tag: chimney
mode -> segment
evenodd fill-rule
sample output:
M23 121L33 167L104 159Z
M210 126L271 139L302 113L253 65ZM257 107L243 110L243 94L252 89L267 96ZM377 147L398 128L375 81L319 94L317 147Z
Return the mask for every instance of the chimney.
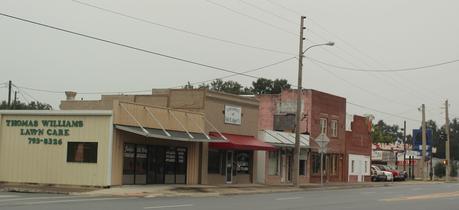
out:
M66 96L66 100L72 101L76 99L75 98L77 94L77 92L71 91L65 91Z

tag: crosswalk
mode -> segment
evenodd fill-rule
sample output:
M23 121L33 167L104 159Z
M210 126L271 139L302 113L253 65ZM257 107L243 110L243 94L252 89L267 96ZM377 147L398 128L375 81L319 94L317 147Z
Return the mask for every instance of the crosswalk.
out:
M125 199L127 198L111 197L101 197L87 196L57 195L37 194L17 193L0 193L0 208L8 206L21 206L34 205L57 204L73 203L84 202L107 201Z

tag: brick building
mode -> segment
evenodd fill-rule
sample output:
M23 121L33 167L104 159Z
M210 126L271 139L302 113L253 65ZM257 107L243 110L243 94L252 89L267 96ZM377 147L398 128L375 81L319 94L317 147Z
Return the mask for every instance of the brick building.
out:
M371 181L370 168L371 164L372 146L371 148L372 143L371 139L370 134L369 120L365 117L359 116L354 115L351 123L350 130L346 132L346 153L345 162L347 170L346 172L347 182L356 182Z
M329 137L330 141L328 145L327 153L324 157L324 180L328 182L336 182L347 181L346 173L345 156L345 138L346 106L346 99L341 97L311 89L302 90L302 113L300 125L300 132L304 134L309 134L312 140L322 133L324 133ZM260 103L258 128L261 130L271 130L287 132L294 132L297 95L297 90L285 90L278 94L269 94L256 96ZM305 168L305 177L300 179L305 182L320 182L320 156L318 152L318 146L314 141L310 141L310 147L306 155L307 160L300 163L300 168Z

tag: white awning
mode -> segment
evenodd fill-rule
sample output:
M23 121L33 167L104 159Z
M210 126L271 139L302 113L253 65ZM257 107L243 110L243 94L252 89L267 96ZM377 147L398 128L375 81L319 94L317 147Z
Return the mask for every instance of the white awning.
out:
M262 130L258 132L258 138L262 140L267 143L269 143L275 146L284 147L294 147L295 141L295 133L284 132L269 130ZM303 148L309 148L310 146L309 141L309 135L304 134L300 134L300 147Z

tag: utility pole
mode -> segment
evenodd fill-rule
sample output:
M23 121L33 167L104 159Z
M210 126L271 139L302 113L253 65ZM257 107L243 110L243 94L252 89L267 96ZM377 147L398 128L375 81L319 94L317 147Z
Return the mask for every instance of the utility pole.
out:
M297 100L296 119L295 138L295 142L293 168L293 175L292 180L295 187L299 187L300 186L299 181L299 166L300 144L300 127L302 108L301 104L302 92L302 78L303 56L303 43L304 39L303 34L305 28L304 25L305 16L301 16L300 24L300 28L299 51L299 56L298 61L299 59L298 70L298 81Z
M406 171L406 121L404 121L404 129L403 127L404 135L403 140L404 150L403 165L403 170Z
M14 94L14 98L13 102L12 109L15 109L16 108L17 100L17 91L15 91Z
M447 99L445 102L445 126L446 140L445 145L446 167L445 165L446 169L445 181L449 181L450 171L451 170L450 165L451 167L450 160L450 137L449 118L449 114L448 110L449 106L448 101Z
M427 179L425 171L425 167L426 149L426 129L425 112L425 106L426 105L422 104L422 142L422 153L420 166L421 170L421 176L424 181L427 181Z
M12 81L10 80L8 84L8 109L11 109L11 97L12 85Z

